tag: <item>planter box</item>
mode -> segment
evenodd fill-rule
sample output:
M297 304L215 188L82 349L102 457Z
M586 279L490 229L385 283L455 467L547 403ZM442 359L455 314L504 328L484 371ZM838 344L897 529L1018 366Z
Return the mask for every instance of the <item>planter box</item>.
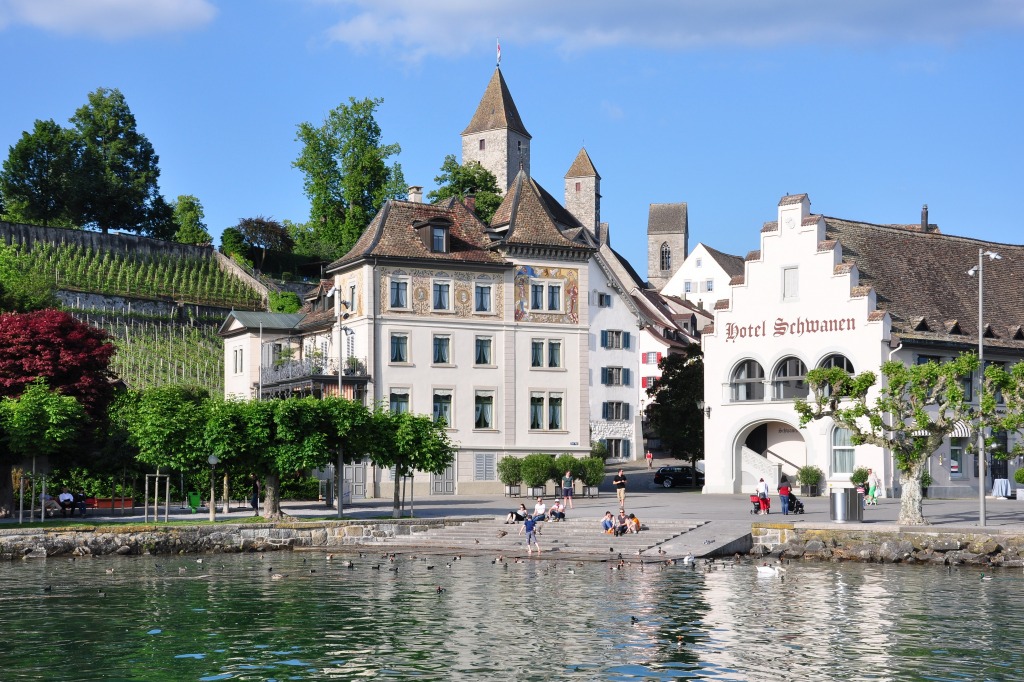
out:
M521 497L521 485L504 485L505 495L511 497Z
M131 498L85 498L86 507L100 509L135 509L134 500Z
M820 496L819 485L810 485L802 484L800 487L801 492L801 496L810 497L815 497Z
M1016 495L1017 499L1021 501L1024 501L1024 486L1022 486L1017 488Z
M582 497L599 497L599 486L591 486L584 485L582 488Z
M546 492L546 486L539 486L537 487L527 487L527 496L532 497L541 497L545 496Z

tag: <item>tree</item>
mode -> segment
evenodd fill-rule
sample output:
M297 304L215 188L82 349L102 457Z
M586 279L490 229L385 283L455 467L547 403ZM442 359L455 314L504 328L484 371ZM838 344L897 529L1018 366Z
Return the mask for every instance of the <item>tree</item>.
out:
M234 227L230 227L223 230L221 237L221 252L228 257L238 253L241 257L247 256L247 251L244 238L239 230Z
M475 195L475 215L485 223L489 223L493 215L502 202L503 198L495 176L478 162L473 161L465 165L459 165L454 155L446 155L441 171L433 180L439 185L436 190L429 192L427 196L430 201L435 202L454 197L462 201L470 194Z
M79 108L71 118L85 149L84 172L88 180L80 186L88 186L87 200L81 208L79 222L84 225L94 225L106 233L111 229L121 229L153 235L173 233L174 226L158 188L159 159L148 139L136 130L136 120L119 89L100 88L88 95L88 103Z
M33 270L25 257L14 248L0 242L0 312L28 312L57 306L57 301L52 287L44 275Z
M316 240L333 246L333 258L343 255L351 249L372 218L388 199L406 196L405 180L399 163L387 165L387 160L401 151L399 144L381 144L381 129L373 116L383 99L350 99L348 105L342 104L330 111L320 127L307 122L299 124L296 138L302 145L302 151L293 165L304 173L304 190L311 203L310 221L316 233Z
M262 268L266 255L267 250L272 250L284 252L290 252L294 244L291 237L282 224L271 218L258 216L254 218L244 218L240 220L236 228L242 237L246 246L260 250L261 254L259 267Z
M71 226L80 212L84 181L83 166L84 145L74 131L64 129L52 120L36 120L32 132L23 132L18 142L12 146L0 172L0 192L5 196L7 216L9 220L44 225Z
M695 467L697 459L703 458L704 426L704 415L698 404L703 398L703 356L699 344L689 344L681 353L664 356L659 364L662 374L646 392L653 399L646 409L646 415L651 427L660 437L663 447L667 448L674 457L681 458L685 456Z
M206 389L194 386L166 385L145 390L140 393L134 405L125 405L126 410L130 410L124 417L132 442L138 449L138 460L149 465L184 472L197 472L208 466L208 454L204 437L207 419L209 394Z
M270 312L285 313L293 313L299 311L302 306L302 302L296 293L288 291L280 292L270 291L268 297L268 305Z
M372 413L373 433L375 434L369 454L375 465L386 469L394 467L395 471L393 506L393 518L401 518L401 480L417 470L440 475L454 461L455 451L443 424L435 422L429 416L406 413L394 413L378 409Z
M90 415L96 418L102 417L113 395L112 375L108 367L116 349L106 332L78 321L66 312L49 309L21 314L17 313L0 314L0 396L17 397L37 378L44 377L55 391L79 400Z
M174 222L178 226L173 239L179 243L204 245L212 242L212 237L208 231L207 226L203 221L204 211L199 199L192 195L179 195L172 205Z
M898 523L904 525L924 525L921 481L928 457L940 447L944 438L952 433L958 422L972 420L972 408L965 398L963 382L978 366L978 357L972 354L965 354L950 362L940 364L935 362L909 366L897 361L887 361L881 366L882 385L874 391L878 377L871 371L852 376L841 368L820 368L809 371L807 377L812 399L794 401L802 427L815 420L829 418L841 427L850 430L853 445L870 444L889 451L900 474L901 504Z

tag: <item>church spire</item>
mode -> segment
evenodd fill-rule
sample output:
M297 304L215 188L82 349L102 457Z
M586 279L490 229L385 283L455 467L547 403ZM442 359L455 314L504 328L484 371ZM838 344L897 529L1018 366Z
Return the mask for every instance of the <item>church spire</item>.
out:
M462 164L477 162L494 174L503 193L510 187L520 169L530 175L530 144L531 136L526 130L500 69L496 68L469 124L462 133Z

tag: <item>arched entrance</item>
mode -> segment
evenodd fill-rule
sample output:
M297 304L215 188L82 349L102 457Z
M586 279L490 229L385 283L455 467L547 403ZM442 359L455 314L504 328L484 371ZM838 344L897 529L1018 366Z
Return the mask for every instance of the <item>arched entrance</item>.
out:
M735 456L739 477L740 493L751 489L763 477L773 491L783 474L793 481L798 468L808 463L807 448L803 435L797 426L784 421L768 419L752 422L738 432L735 442Z

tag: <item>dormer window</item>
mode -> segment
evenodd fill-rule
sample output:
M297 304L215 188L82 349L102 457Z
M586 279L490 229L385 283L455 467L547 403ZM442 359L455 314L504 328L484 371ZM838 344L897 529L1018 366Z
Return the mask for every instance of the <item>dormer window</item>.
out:
M425 248L432 253L450 253L450 231L451 223L447 219L439 218L435 218L431 220L420 222L414 222L412 226L416 231Z
M447 225L432 225L430 229L431 231L431 250L436 253L446 253L449 251L448 244L449 231Z

